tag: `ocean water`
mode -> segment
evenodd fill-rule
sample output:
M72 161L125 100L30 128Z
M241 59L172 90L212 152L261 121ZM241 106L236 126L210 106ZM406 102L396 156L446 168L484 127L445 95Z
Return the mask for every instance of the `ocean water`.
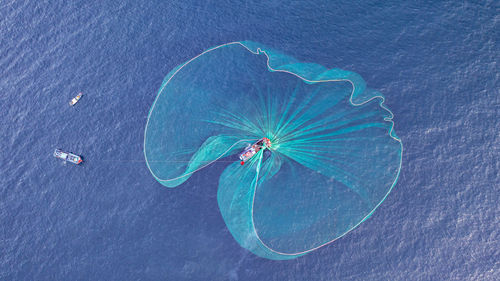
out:
M3 0L0 7L0 280L500 280L500 274L500 174L500 160L499 3L494 1L358 1L240 1L43 1ZM155 181L145 165L143 153L143 133L148 112L164 77L172 68L210 47L238 40L257 41L302 60L361 73L368 86L384 93L387 105L395 115L395 129L404 144L403 167L397 185L387 199L367 221L338 241L292 261L272 261L254 256L236 243L224 224L216 202L217 180L225 165L218 163L197 174L178 189L167 189ZM81 166L63 164L51 155L56 147L82 154L85 161ZM69 108L67 102L81 90L85 94L77 106Z

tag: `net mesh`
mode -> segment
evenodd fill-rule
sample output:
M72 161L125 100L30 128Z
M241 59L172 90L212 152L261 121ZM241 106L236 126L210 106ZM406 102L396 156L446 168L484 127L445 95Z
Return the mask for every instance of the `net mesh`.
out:
M147 164L154 177L166 187L175 187L186 181L191 175L218 160L231 161L219 178L218 201L221 214L232 235L241 246L262 257L273 259L291 259L318 248L342 236L365 220L386 197L396 182L401 166L402 143L393 130L392 113L383 105L384 99L380 93L367 89L362 78L355 73L338 69L328 69L316 64L306 64L257 43L245 41L226 44L210 49L171 71L165 79L150 111L145 131L144 152ZM271 148L263 147L242 166L236 155L264 136L271 140Z

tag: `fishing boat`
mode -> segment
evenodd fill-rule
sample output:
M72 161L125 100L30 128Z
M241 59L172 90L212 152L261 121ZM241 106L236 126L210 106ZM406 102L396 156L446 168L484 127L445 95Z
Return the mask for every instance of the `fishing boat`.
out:
M69 102L69 105L72 106L74 105L79 101L83 94L81 91L80 93Z
M249 145L244 151L239 154L239 157L241 161L241 165L242 165L252 157L259 151L264 147L269 148L271 147L271 143L269 139L265 137L264 137L252 145Z
M81 158L81 156L73 154L74 153L65 152L59 149L55 149L54 154L55 157L78 165L79 164L84 161Z

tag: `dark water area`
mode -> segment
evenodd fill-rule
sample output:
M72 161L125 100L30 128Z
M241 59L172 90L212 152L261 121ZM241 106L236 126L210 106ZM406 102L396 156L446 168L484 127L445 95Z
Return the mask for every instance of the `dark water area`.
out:
M499 3L492 1L365 1L354 3L350 1L271 1L234 3L230 1L6 1L0 4L0 280L500 280L500 204L500 160ZM164 77L171 69L210 47L239 40L250 40L262 43L304 61L358 72L367 82L368 86L383 93L388 107L394 113L395 129L404 146L403 165L398 183L386 200L367 221L339 240L307 255L290 261L273 261L257 257L240 247L228 231L218 210L216 195L219 175L228 163L217 163L198 173L177 189L167 189L155 181L145 165L143 152L144 128L148 112ZM63 164L51 155L57 147L83 155L85 161L82 166ZM81 90L85 94L75 107L69 107L67 102Z

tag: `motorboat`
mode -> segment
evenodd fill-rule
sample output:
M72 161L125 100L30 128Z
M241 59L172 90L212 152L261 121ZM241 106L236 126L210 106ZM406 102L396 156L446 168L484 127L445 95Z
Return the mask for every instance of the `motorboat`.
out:
M83 95L83 93L81 92L69 102L69 105L72 106L76 104L81 98Z
M81 156L69 152L65 152L60 149L55 149L54 154L55 157L78 165L79 164L83 161L81 157Z

